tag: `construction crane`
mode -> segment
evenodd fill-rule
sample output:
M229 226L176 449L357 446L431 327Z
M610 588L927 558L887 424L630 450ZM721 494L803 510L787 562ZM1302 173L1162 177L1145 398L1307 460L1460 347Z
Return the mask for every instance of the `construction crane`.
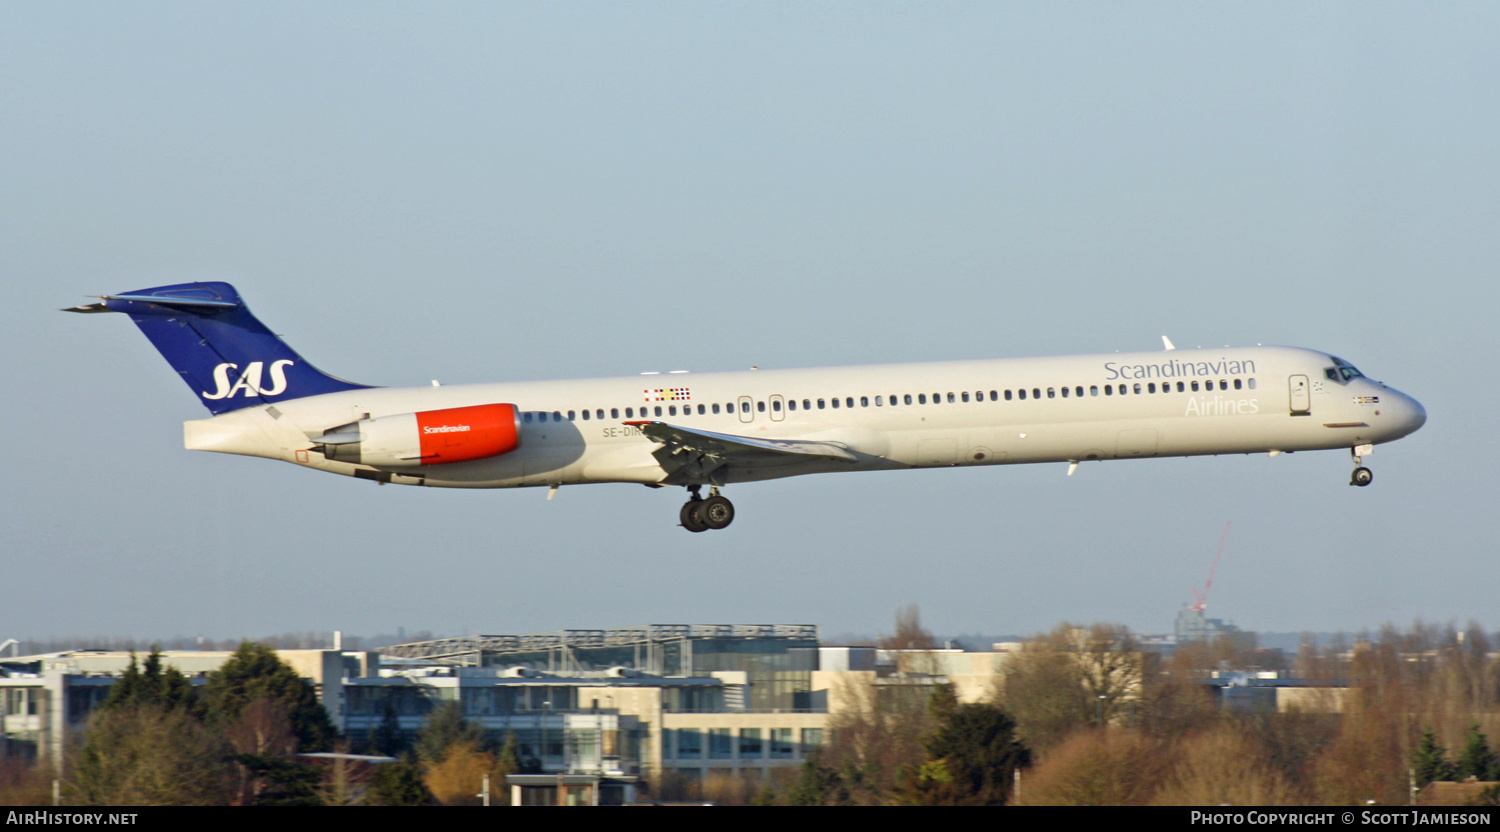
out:
M1232 521L1227 521L1220 539L1211 570L1201 595L1196 588L1192 588L1195 602L1189 609L1202 613L1206 607L1214 576L1223 553Z

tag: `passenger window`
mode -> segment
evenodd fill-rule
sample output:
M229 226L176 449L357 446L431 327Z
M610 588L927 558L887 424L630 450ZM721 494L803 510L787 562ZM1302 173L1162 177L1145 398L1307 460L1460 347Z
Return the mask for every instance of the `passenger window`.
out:
M1238 390L1242 389L1242 380L1237 378L1234 381L1234 389Z
M788 409L791 411L797 411L797 403L795 399L789 399L787 402Z
M1012 401L1013 399L1011 390L1008 389L1004 391L1004 399L1007 401Z
M1098 396L1099 392L1099 389L1097 385L1092 385L1094 386L1090 386L1090 396Z
M879 407L883 406L883 396L876 395L875 400L875 406Z
M995 390L991 390L989 393L990 402L998 401L998 392Z
M714 403L712 406L712 413L715 415L719 415L721 412L720 404Z
M918 394L918 403L924 405L927 403L926 394Z
M1104 392L1106 396L1113 396L1113 385L1104 385Z
M863 395L860 399L860 407L869 407L869 398Z
M811 410L812 408L810 400L804 399L802 404L804 410Z
M758 412L762 413L766 412L765 401L758 401L756 404L756 408Z
M1133 393L1139 396L1142 392L1142 385L1139 383L1135 383L1133 386Z
M947 403L955 403L956 399L955 398L955 394L950 391L947 395Z
M825 400L821 398L817 400L817 406L819 410L825 409Z
M1249 389L1256 389L1256 379L1250 378L1247 383Z
M530 412L525 412L523 418L525 423L533 423L533 414Z
M832 407L837 410L840 406L840 400L836 398L831 399Z
M1065 387L1061 387L1061 393L1063 398L1068 398L1070 393L1069 388Z
M1182 393L1180 392L1185 392L1185 386L1184 382L1178 381L1180 382L1176 382L1176 388L1177 392Z
M584 420L590 420L590 412L586 410L582 411L582 416Z
M1152 394L1156 393L1156 385L1153 383L1147 383L1147 392Z
M1049 387L1047 390L1047 397L1050 399L1056 398L1056 392L1055 388Z
M1198 392L1200 388L1199 382L1195 380L1191 382L1191 390L1194 392Z
M657 417L662 416L662 406L654 406L654 412Z
M773 399L772 404L772 410L775 412L781 412L782 408L782 404L780 400Z
M750 413L750 405L748 401L741 403L741 411L744 413Z
M619 408L611 408L611 414L610 419L619 419Z
M853 397L846 398L846 403L847 407L852 408L854 407L854 401Z
M1027 392L1024 388L1018 390L1019 398L1021 400L1026 400L1027 396Z
M697 405L698 415L706 415L706 407L702 404Z
M961 395L962 402L967 403L970 401L970 396L968 392L964 391Z
M674 405L668 407L668 414L671 416L677 416L677 407Z
M1041 393L1039 388L1034 388L1032 391L1033 399L1041 399Z
M567 414L567 418L570 422L575 420L576 416L575 411L570 410Z
M1081 386L1077 386L1075 389L1075 397L1084 397L1084 388Z
M908 405L912 405L912 396L909 394L904 394L904 404Z

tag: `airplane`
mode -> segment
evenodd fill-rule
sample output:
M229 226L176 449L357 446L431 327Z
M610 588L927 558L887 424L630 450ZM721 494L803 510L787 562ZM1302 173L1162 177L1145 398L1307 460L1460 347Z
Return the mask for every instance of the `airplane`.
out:
M1426 411L1414 398L1366 377L1349 362L1321 351L1283 346L1180 350L1164 335L1162 351L736 372L645 374L634 377L388 388L346 382L317 370L255 318L232 285L220 282L194 282L98 296L99 302L63 311L127 313L213 416L183 425L186 449L256 456L386 484L474 488L547 487L550 500L564 484L617 483L684 487L690 497L678 513L681 527L696 533L730 526L736 509L719 490L732 484L819 473L1066 462L1071 476L1082 461L1224 454L1280 453L1349 448L1355 465L1349 484L1368 487L1374 476L1361 462L1376 445L1405 437L1425 424Z

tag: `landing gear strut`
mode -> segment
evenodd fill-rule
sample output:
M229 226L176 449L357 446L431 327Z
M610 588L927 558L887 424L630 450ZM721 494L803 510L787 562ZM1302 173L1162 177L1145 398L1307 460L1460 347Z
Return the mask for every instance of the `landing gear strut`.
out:
M689 500L680 511L681 526L691 532L697 533L713 529L721 529L726 527L733 521L735 513L733 505L727 498L720 496L716 487L711 488L711 495L707 499L701 498L701 485L692 485L687 487L691 495Z
M1362 456L1371 453L1373 449L1373 445L1361 445L1350 449L1356 467L1351 474L1350 486L1366 487L1373 481L1373 473L1367 468L1360 465Z

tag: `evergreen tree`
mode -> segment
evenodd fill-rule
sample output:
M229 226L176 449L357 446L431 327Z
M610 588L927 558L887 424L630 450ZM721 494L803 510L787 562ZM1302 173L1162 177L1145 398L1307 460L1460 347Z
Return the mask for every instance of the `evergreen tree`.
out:
M186 677L174 667L163 668L162 654L159 647L154 646L143 667L139 666L135 655L132 650L130 665L117 682L111 687L110 694L101 707L111 709L124 706L157 705L167 710L183 708L197 716L199 710L192 686Z
M1412 766L1417 787L1421 788L1434 781L1444 781L1454 779L1454 766L1447 759L1445 749L1438 744L1433 730L1429 728L1424 733L1419 747L1413 756Z
M822 763L821 755L815 752L808 757L801 768L798 779L791 785L787 795L787 804L793 806L829 806L852 805L850 794L838 772L833 768Z
M423 782L421 771L417 764L407 756L399 762L379 765L365 798L365 804L372 806L400 806L431 805L436 801Z
M443 759L450 746L460 742L472 745L479 750L485 746L485 734L481 727L464 719L461 701L445 701L430 712L424 725L418 734L414 748L421 760L428 765L435 764Z
M323 779L322 773L310 765L298 762L292 758L270 755L236 754L231 759L244 768L246 775L255 785L249 802L259 806L316 806L322 803L318 791Z
M395 706L389 697L385 697L383 701L382 720L373 735L372 747L375 753L391 756L396 756L407 750L407 742L401 730L399 720Z
M1500 780L1500 762L1489 748L1486 735L1480 732L1479 724L1472 725L1464 750L1456 762L1456 778L1461 780L1473 777L1481 781Z
M312 686L279 658L271 648L264 644L244 642L221 668L211 674L204 690L204 700L210 719L226 726L239 719L252 702L262 699L277 704L285 713L302 752L321 751L329 749L337 734L326 710L319 702Z
M1002 805L1007 801L1016 769L1030 765L1030 752L1016 737L1014 719L999 706L985 703L958 704L950 686L943 685L933 697L932 706L938 727L926 744L929 761L916 771L909 772L903 798L905 802L933 805Z

